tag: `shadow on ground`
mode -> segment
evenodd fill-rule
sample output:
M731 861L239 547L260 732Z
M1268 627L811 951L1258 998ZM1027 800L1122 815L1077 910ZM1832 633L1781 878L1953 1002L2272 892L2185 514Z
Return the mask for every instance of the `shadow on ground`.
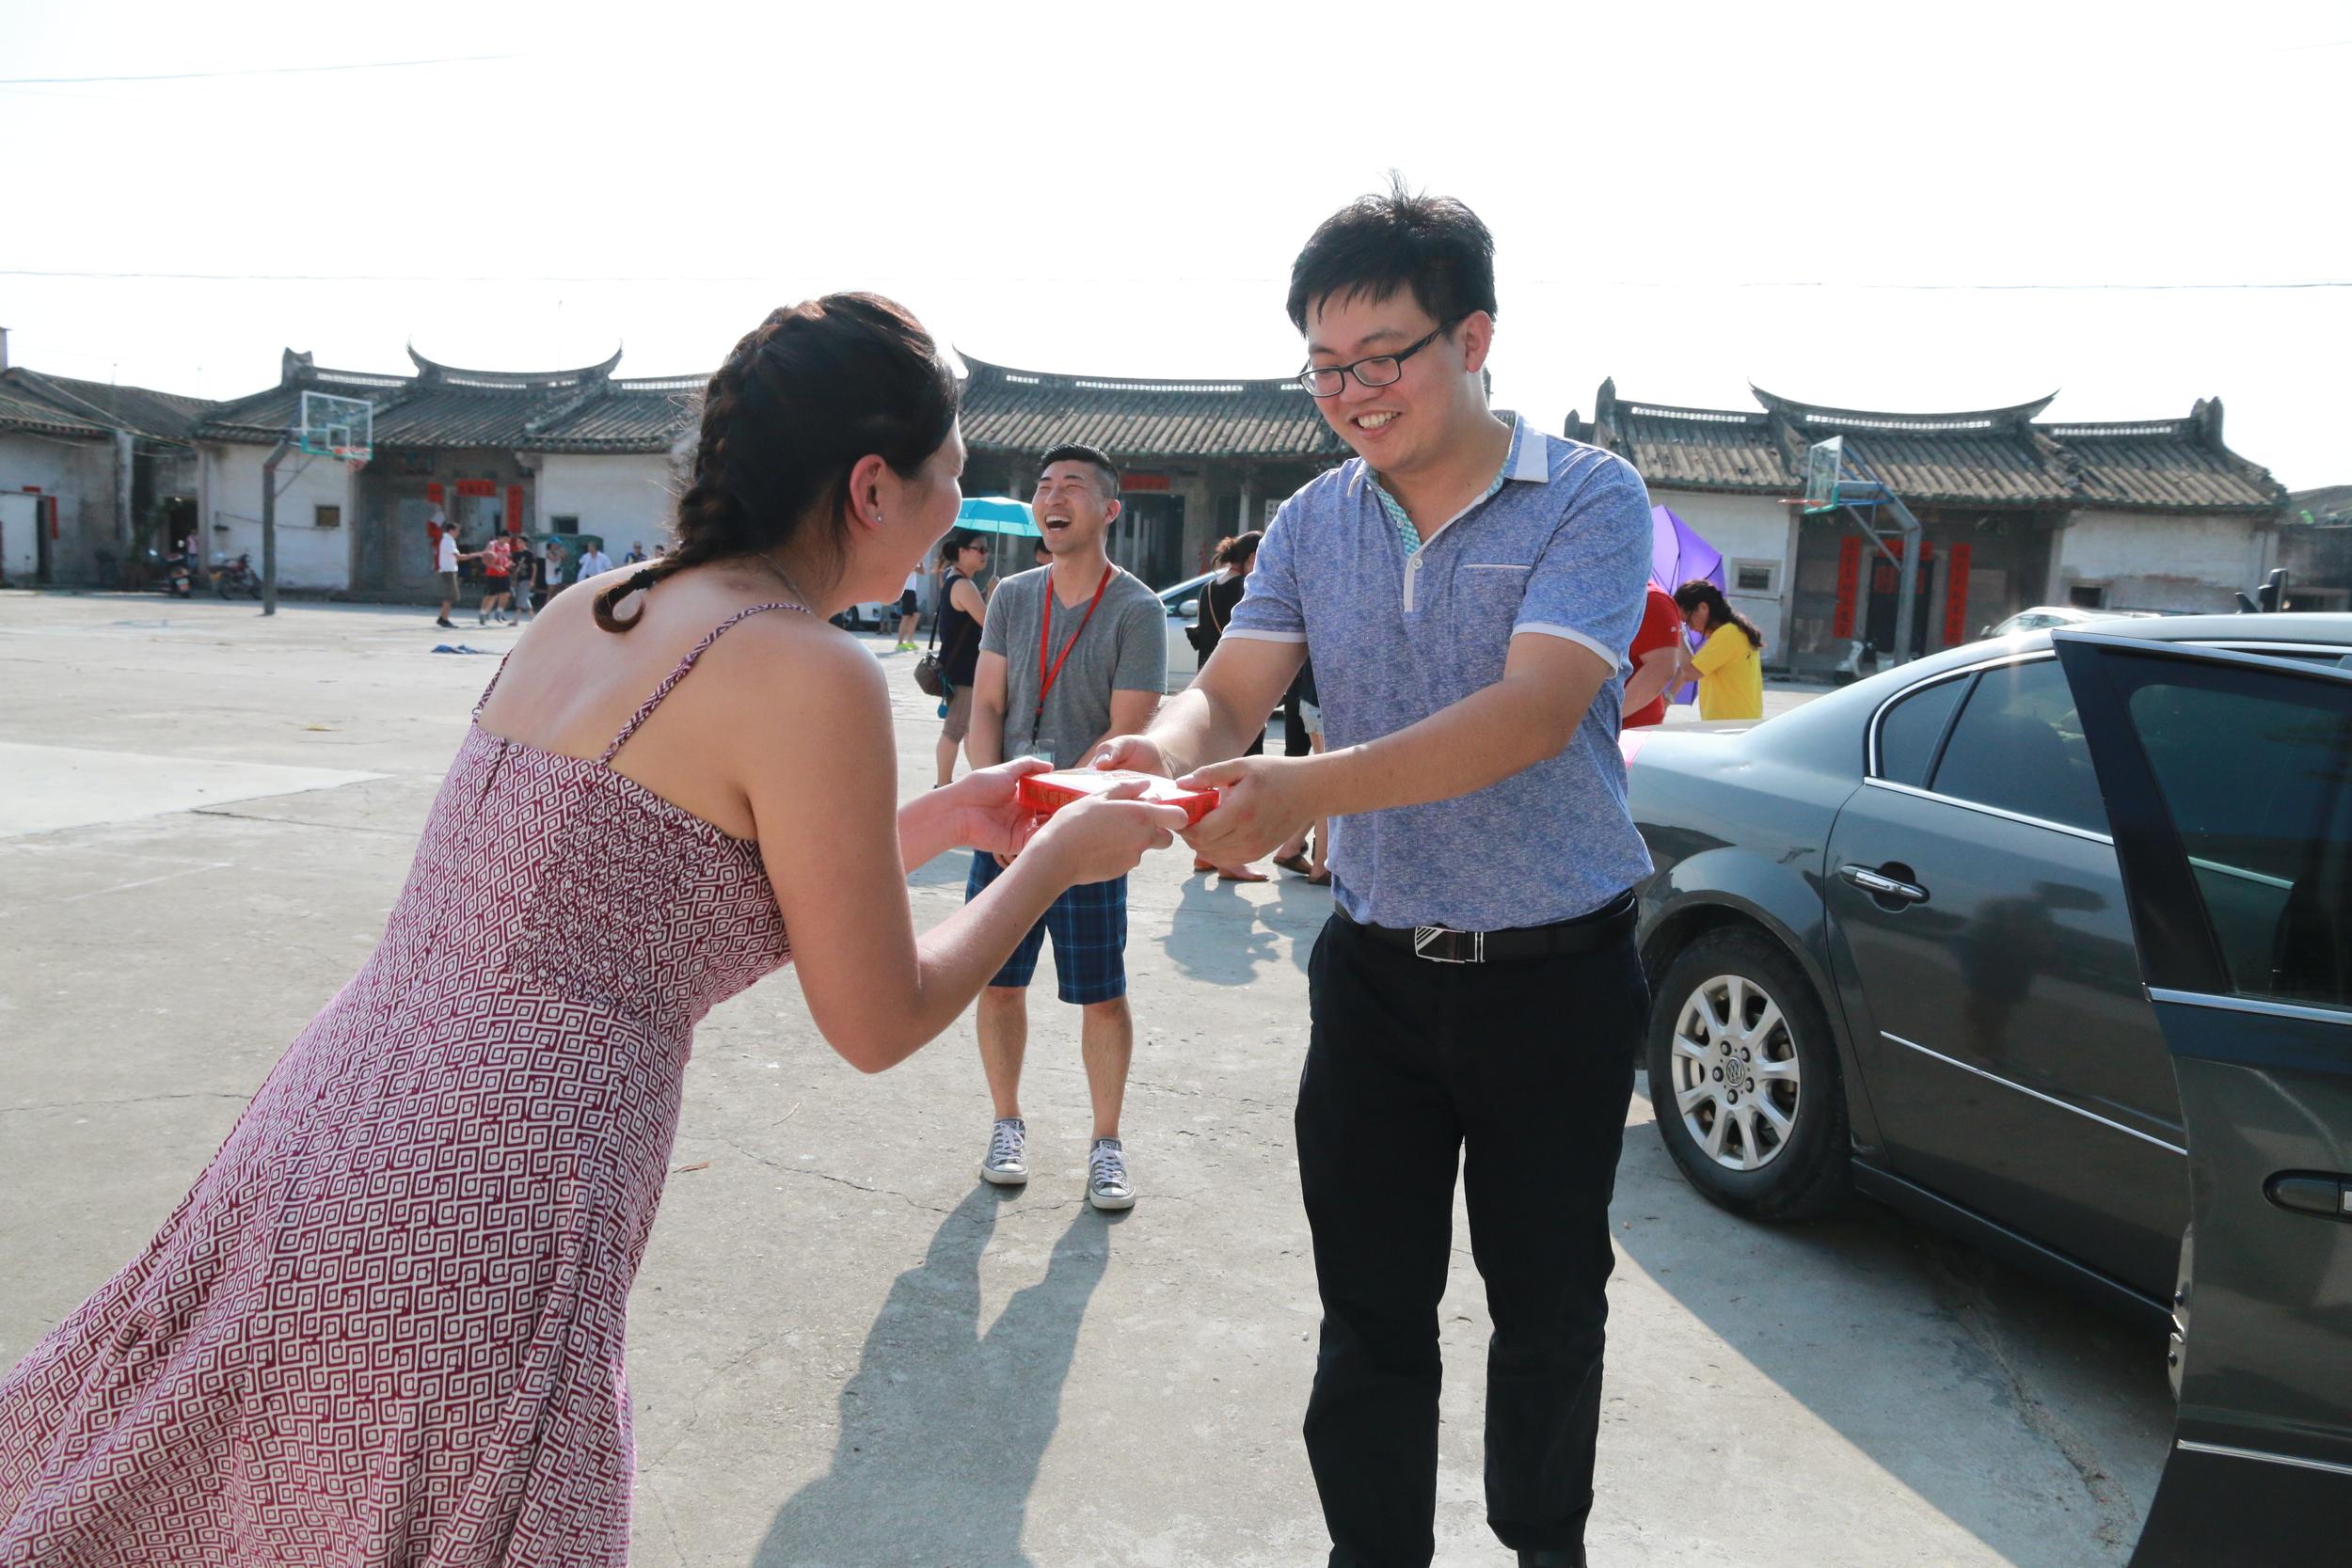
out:
M780 1508L752 1561L762 1568L1027 1568L1021 1544L1029 1497L1043 1452L1057 1425L1063 1390L1088 1303L1108 1266L1111 1217L1082 1206L1055 1245L1044 1277L1014 1294L984 1337L979 1331L978 1264L1009 1192L983 1185L970 1194L937 1229L923 1263L898 1277L865 1343L861 1363L839 1400L839 1435L829 1473L807 1485Z
M1245 896L1232 885L1205 873L1189 877L1183 885L1161 947L1184 976L1221 986L1244 986L1257 978L1261 966L1278 958L1278 937L1289 937L1293 962L1303 974L1314 939L1333 908L1330 892L1279 872L1272 899L1263 901Z
M1824 1219L1778 1226L1744 1221L1711 1205L1692 1189L1647 1124L1629 1126L1616 1190L1617 1238L1634 1262L1733 1351L1923 1498L2016 1565L2122 1562L2137 1536L2169 1442L2173 1411L2165 1371L2165 1338L2098 1310L2000 1261L1863 1198ZM2014 1488L2037 1484L2050 1486L2038 1509L2021 1508ZM1886 1333L1886 1305L1909 1297L1908 1323ZM1918 1418L1928 1407L1943 1412L1942 1430ZM2052 1514L2080 1523L2048 1534Z

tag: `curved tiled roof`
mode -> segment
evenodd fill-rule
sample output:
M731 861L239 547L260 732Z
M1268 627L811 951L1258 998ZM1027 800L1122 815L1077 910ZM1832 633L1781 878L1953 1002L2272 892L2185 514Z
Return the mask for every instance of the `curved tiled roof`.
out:
M693 425L695 404L708 375L622 379L609 375L620 355L589 368L538 372L473 372L440 365L409 349L417 374L398 376L320 368L289 351L280 386L215 406L195 433L207 439L272 443L298 420L300 393L313 390L366 400L374 405L373 442L378 447L436 450L487 448L564 452L665 452Z
M1629 459L1654 487L1793 496L1803 490L1805 448L1832 436L1896 493L1914 502L2039 509L2100 507L2184 512L2271 512L2284 504L2285 492L2265 469L2231 451L2220 439L2219 402L2201 402L2186 419L2131 421L2069 422L2038 420L2052 397L2001 408L1926 414L1848 409L1808 404L1753 388L1761 411L1697 409L1621 399L1610 383L1603 387L1591 435Z
M1083 442L1122 459L1192 457L1310 458L1344 455L1348 450L1323 420L1311 398L1291 380L1188 381L1067 375L1003 367L962 354L969 373L964 385L961 422L966 443L975 450L1037 452L1061 442Z
M98 436L121 429L150 440L185 443L193 427L214 404L206 400L137 387L98 383L37 372L20 366L0 372L0 428L62 436Z

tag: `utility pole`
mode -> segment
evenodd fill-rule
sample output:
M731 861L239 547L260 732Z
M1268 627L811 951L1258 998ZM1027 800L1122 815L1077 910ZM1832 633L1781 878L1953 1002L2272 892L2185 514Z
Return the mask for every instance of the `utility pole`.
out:
M294 448L292 443L281 437L273 448L262 466L262 572L263 616L273 616L276 612L278 596L276 504L277 499L276 474L279 463Z

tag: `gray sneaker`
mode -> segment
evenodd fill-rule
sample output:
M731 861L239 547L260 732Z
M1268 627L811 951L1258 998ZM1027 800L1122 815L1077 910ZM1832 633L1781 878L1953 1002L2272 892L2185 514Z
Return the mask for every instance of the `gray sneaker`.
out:
M1022 1117L1004 1117L993 1123L989 1148L978 1172L984 1180L997 1185L1021 1185L1029 1180L1029 1172L1025 1160L1025 1128Z
M1097 1210L1117 1211L1131 1209L1136 1201L1136 1193L1130 1181L1124 1161L1121 1142L1115 1138L1102 1137L1094 1140L1089 1157L1089 1171L1087 1194L1089 1202Z

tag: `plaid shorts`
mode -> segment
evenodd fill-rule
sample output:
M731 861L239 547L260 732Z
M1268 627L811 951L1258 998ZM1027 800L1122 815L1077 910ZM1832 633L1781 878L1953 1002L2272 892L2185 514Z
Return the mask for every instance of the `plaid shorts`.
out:
M1053 938L1059 1000L1081 1006L1123 996L1127 988L1122 958L1127 934L1126 879L1072 886L1057 898L989 984L1024 990L1030 984L1047 934ZM1001 870L991 854L975 852L967 883L967 902L993 881Z

